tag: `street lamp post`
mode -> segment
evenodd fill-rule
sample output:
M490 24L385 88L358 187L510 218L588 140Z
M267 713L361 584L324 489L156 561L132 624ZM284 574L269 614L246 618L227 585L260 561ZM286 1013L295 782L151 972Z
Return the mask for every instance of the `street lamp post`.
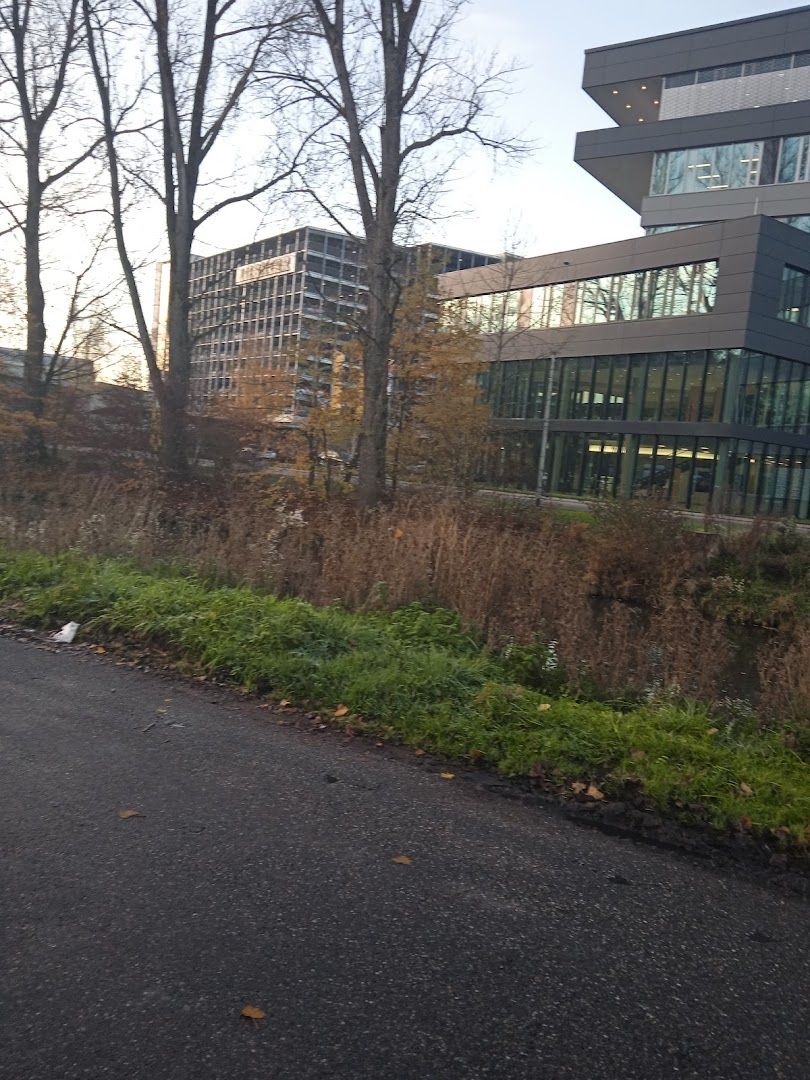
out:
M557 356L552 353L549 358L549 366L545 396L543 420L541 431L541 440L536 482L535 505L540 506L546 493L546 465L548 446L551 409L551 401Z

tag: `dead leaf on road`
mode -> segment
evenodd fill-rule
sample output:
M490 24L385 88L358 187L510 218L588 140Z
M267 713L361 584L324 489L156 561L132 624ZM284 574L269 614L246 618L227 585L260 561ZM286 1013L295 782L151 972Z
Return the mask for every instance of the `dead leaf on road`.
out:
M421 756L425 755L426 751L425 750L421 748L417 748L414 752L415 756Z
M243 1017L254 1020L261 1020L265 1018L266 1014L261 1008L251 1005L247 1005L242 1008L240 1015Z
M572 791L576 794L582 793L586 789L587 785L582 782L573 782L571 785Z
M98 655L105 655L106 651L105 647L101 646L97 646L94 650Z
M117 813L119 818L123 820L143 816L137 809L119 809Z
M398 855L393 857L391 861L396 864L401 865L409 865L412 863L412 859L406 855Z
M349 713L349 708L345 705L341 703L334 711L334 717L340 717L344 716Z
M452 780L455 778L455 774L451 772L440 772L440 778L444 780Z
M604 793L599 788L592 784L587 787L586 793L589 797L598 801L605 799Z
M279 707L283 708L289 706L291 702L287 699L281 699L279 703Z

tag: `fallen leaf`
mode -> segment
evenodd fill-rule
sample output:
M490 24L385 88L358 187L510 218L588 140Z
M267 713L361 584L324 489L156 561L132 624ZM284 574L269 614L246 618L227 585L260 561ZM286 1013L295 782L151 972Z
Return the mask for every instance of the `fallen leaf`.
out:
M540 703L538 706L538 711L545 711L551 708L551 703Z
M156 710L157 713L162 714L166 714L168 711L168 709L164 707L158 707Z
M137 809L119 809L117 813L119 818L123 820L143 816Z
M242 1008L240 1015L243 1017L254 1020L261 1020L265 1018L266 1014L261 1008L251 1005L247 1005Z
M741 794L745 797L749 797L753 795L753 789L745 782L741 782L739 786L739 790Z
M340 717L344 716L349 712L349 708L345 705L341 704L334 711L334 717Z
M393 857L391 861L396 864L401 865L409 865L412 863L412 859L406 855L398 855Z
M440 778L444 780L452 780L455 778L455 774L451 772L440 772Z
M106 653L106 649L102 646L97 646L94 651L99 655L105 655Z
M631 758L635 760L640 760L646 758L646 752L640 749L636 749L631 752Z
M421 748L417 748L414 752L415 756L421 756L425 755L426 751L425 750Z
M591 798L598 801L604 799L604 793L599 788L592 784L587 787L586 794Z
M477 749L473 749L470 753L470 757L471 757L475 760L479 760L485 757L485 755L483 751Z
M400 540L405 536L404 532L400 527L396 527L393 532L393 538L396 540Z
M587 785L582 782L572 782L571 787L572 791L576 794L579 794L586 790Z
M377 748L381 748L385 746L383 741L378 741L374 744Z
M741 828L745 831L751 831L753 824L752 820L749 816L745 815L739 819L739 824Z
M717 727L714 727L707 729L706 734L708 736L713 736L719 733L719 729Z
M279 707L283 708L286 707L290 705L290 701L287 699L282 699L279 703Z

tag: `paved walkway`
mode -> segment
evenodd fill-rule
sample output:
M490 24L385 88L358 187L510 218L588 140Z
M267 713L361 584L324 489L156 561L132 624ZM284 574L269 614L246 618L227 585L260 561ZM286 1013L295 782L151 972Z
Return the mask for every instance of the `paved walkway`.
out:
M278 726L274 714L203 686L187 686L72 649L54 652L0 638L0 905L0 1076L5 1080L434 1080L585 1078L591 1080L808 1078L810 1055L808 906L693 861L578 827L554 814L499 798L461 780L445 781L419 759L405 760L360 740ZM260 1006L267 1019L252 1022L238 1015L245 1004ZM137 809L143 816L120 819L121 809Z

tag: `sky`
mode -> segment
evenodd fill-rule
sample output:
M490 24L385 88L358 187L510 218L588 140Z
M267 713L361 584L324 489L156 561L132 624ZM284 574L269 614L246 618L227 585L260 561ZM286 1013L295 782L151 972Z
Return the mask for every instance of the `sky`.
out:
M638 0L565 0L561 4L549 0L472 0L466 30L472 40L490 42L508 56L514 56L523 70L516 76L515 94L507 106L507 115L538 147L525 162L490 176L475 176L455 189L453 201L459 211L469 206L471 214L435 226L440 235L456 246L486 251L504 250L503 235L523 234L522 255L540 254L640 235L637 215L572 160L576 132L614 126L613 122L581 88L584 52L590 48L801 6L784 0L682 0L678 3L645 3Z
M459 177L445 199L444 213L419 238L494 254L508 249L526 257L641 235L637 215L572 160L576 132L614 126L614 122L580 89L585 49L801 6L780 0L681 0L678 4L646 3L635 0L470 0L461 35L473 49L495 49L520 69L514 77L512 96L502 104L506 125L536 147L520 164L494 166L482 156L468 152L460 160ZM246 213L229 216L208 228L199 251L208 254L254 240L257 222ZM264 236L302 223L334 227L322 214L312 211L304 223L299 210L294 219L277 216L257 229Z
M784 0L682 0L678 3L645 3L638 0L565 0L561 3L544 0L472 0L466 30L472 40L490 42L508 56L514 56L523 69L516 77L515 94L507 106L507 115L538 147L520 166L501 169L495 177L480 174L457 186L453 201L458 212L469 207L469 214L435 226L438 235L457 246L486 251L504 250L504 236L522 235L522 255L540 254L640 235L637 215L572 160L576 132L613 126L613 122L580 87L585 49L801 6Z
M532 153L518 164L494 166L483 155L465 150L457 160L457 177L446 196L441 215L417 238L493 254L508 250L527 257L640 235L637 214L572 161L576 132L613 126L613 121L580 89L585 49L801 6L780 0L682 0L677 4L645 3L640 0L470 0L459 35L472 50L496 50L520 69L513 77L513 93L502 105L505 126L533 143ZM196 244L197 253L206 256L303 223L334 227L327 217L313 209L286 210L264 220L246 207L211 220ZM146 266L161 255L160 222L154 231L144 222L143 236L150 237ZM152 271L144 268L143 295L151 308Z

